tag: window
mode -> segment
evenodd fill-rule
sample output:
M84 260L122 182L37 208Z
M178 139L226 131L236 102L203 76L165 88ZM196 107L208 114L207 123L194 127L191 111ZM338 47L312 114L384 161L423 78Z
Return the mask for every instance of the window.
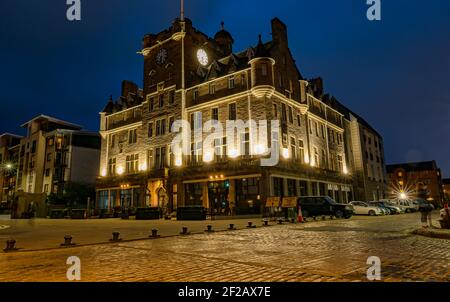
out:
M46 158L47 162L50 162L52 158L52 153L48 153Z
M196 101L198 100L199 96L199 92L198 88L195 88L193 91L193 100Z
M112 134L114 135L111 135L111 148L115 148L116 144L116 135Z
M313 132L312 121L310 120L308 120L309 126L309 131L312 136Z
M268 68L267 64L262 64L261 67L261 75L263 76L267 76L268 74Z
M235 87L235 80L234 76L230 76L228 79L228 89L234 89Z
M241 76L241 86L245 86L246 84L246 76L247 75L243 74Z
M153 137L153 129L154 125L153 123L149 123L148 130L148 137L151 138Z
M139 154L135 154L131 155L128 155L126 158L126 173L129 174L138 172L139 156Z
M296 139L293 137L292 136L290 140L291 150L291 155L293 159L298 160L297 151L296 143Z
M229 104L229 120L233 121L237 120L236 105L236 103L231 103L233 104Z
M31 153L35 153L36 151L36 143L35 139L32 143ZM60 138L57 140L62 140ZM61 149L61 148L62 147L58 148Z
M216 88L215 83L210 83L209 88L209 93L210 95L214 95L216 91Z
M216 160L220 160L221 158L225 158L227 155L227 142L226 137L221 138L223 139L215 139L214 144Z
M297 189L296 180L291 179L287 179L287 185L288 195L289 197L293 197L297 196Z
M343 157L340 155L337 156L338 162L338 171L342 172L344 170L343 165Z
M286 109L286 105L284 104L282 104L282 121L285 122L287 121L287 116L286 116L287 114Z
M305 157L304 142L303 140L299 140L299 153L298 155L301 163L305 163Z
M149 110L151 113L154 109L154 99L153 97L149 99Z
M278 113L277 104L273 103L273 113L275 118L278 118Z
M211 119L214 121L219 121L219 109L217 108L213 108L211 111Z
M50 169L46 169L45 172L45 176L48 177L50 176Z
M129 144L135 144L137 141L137 129L133 129L135 130L129 130L128 136L128 140Z
M48 193L49 189L49 185L47 184L45 184L44 187L44 193Z
M156 136L160 136L161 134L161 121L159 120L157 121L156 122L156 129L155 133L156 131Z
M322 149L322 160L321 167L326 167L327 165L326 153L325 150Z
M289 121L292 125L293 123L293 112L292 107L289 106Z
M150 169L154 167L153 164L154 166L153 155L153 149L151 149L147 151L147 165Z
M168 132L171 133L172 133L172 129L174 122L174 117L170 117L169 120L169 127Z
M321 124L321 128L322 138L325 139L326 138L326 134L325 125Z
M161 148L156 148L156 152L155 165L156 169L161 169L165 168L166 149L166 147L159 147Z
M164 106L164 96L162 93L159 97L159 108L163 108Z
M108 161L108 173L111 177L112 176L116 174L116 158L110 158Z
M164 119L156 121L156 136L161 136L165 135L166 131L166 121L167 120Z
M241 149L240 154L244 156L249 156L250 154L250 135L247 131L246 133L241 133Z
M317 122L315 122L315 133L318 138L319 136L319 123Z
M172 105L175 103L175 92L173 89L171 92L170 90L169 97L169 104Z
M166 119L162 119L164 120L161 120L161 135L165 135L166 133Z
M317 168L320 164L320 161L318 149L317 147L314 147L314 164Z
M301 117L299 113L297 116L297 124L300 128L301 126Z

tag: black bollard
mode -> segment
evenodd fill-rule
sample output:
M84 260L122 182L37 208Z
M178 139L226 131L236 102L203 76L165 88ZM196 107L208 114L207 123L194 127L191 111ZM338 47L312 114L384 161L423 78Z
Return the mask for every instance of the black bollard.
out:
M76 245L74 244L76 243L72 243L72 239L73 239L71 235L65 235L64 238L64 243L61 244L61 247L68 247Z
M122 239L120 239L120 233L118 232L113 232L112 235L112 239L109 240L113 242L122 241Z
M6 249L5 247L4 252L16 251L18 249L15 247L16 241L13 239L9 240L7 240L6 245Z
M281 219L279 219L278 222L279 225L282 225L283 224L283 220Z
M183 227L182 230L183 231L179 234L182 235L189 235L188 228L187 227Z
M152 238L157 238L161 236L159 234L158 236L158 231L157 229L153 229L151 232L153 233L149 236Z
M267 226L265 227L269 226L269 221L268 220L264 220L263 222L263 226Z
M248 224L247 228L256 228L256 225L253 225L253 222L248 222Z
M236 229L234 224L230 224L228 230L236 230Z
M204 232L211 233L215 232L213 230L213 226L212 225L208 225L207 228L208 229Z

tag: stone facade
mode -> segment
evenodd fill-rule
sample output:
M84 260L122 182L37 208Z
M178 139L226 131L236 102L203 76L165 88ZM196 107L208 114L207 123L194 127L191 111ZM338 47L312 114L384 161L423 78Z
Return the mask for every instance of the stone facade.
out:
M268 198L307 195L329 195L342 203L354 200L353 191L354 180L353 161L346 152L351 149L352 136L347 132L352 123L337 103L333 103L323 93L322 79L305 80L299 71L289 49L286 26L278 19L272 20L272 41L265 43L260 38L256 46L239 52L232 52L234 39L223 27L212 39L194 28L191 21L176 19L170 28L158 34L146 35L143 40L144 73L143 89L138 89L136 84L125 81L122 86L122 95L116 101L110 100L100 115L100 132L102 136L101 160L97 188L98 196L97 207L107 209L115 208L158 207L172 209L185 206L203 206L215 213L260 214ZM219 137L209 151L192 143L191 154L176 159L171 149L171 142L177 134L170 131L172 123L177 120L187 121L194 127L201 118L202 123L216 119L223 125L230 120L280 121L279 141L281 158L277 166L261 167L259 148L268 149L270 145L263 146L251 129L241 134L238 155L234 156L225 141ZM202 133L203 140L209 134ZM190 136L193 142L195 132Z

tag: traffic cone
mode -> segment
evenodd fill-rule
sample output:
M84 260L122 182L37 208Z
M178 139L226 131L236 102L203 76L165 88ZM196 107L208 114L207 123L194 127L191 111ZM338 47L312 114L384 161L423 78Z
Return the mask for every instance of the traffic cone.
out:
M303 223L304 221L304 219L302 215L302 211L300 205L298 208L298 223Z

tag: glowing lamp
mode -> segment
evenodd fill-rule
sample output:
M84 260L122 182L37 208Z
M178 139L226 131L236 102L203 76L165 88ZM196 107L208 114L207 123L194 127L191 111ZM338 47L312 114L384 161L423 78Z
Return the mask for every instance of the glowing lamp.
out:
M282 150L282 154L285 159L288 159L290 157L289 150L285 148Z
M124 168L120 166L117 168L117 173L118 175L122 175L124 172Z

